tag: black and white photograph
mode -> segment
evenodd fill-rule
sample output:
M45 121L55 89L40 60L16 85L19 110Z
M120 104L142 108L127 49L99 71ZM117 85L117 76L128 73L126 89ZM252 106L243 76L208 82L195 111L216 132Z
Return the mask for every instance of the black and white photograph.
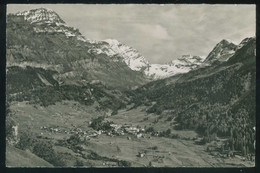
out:
M51 4L8 4L6 8L6 148L5 156L6 167L58 167L71 168L153 167L170 168L195 167L206 168L255 167L256 133L256 5L252 4Z

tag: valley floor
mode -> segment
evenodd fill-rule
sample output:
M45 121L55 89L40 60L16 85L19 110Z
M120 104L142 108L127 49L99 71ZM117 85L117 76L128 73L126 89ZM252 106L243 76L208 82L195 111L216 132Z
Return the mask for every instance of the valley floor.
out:
M95 111L95 105L88 107L81 105L76 102L69 101L65 101L45 108L37 105L31 105L25 102L15 103L11 104L11 110L15 112L14 118L19 124L19 131L25 131L29 129L32 133L37 134L36 138L50 141L54 143L54 151L62 155L65 168L66 167L78 166L95 167L126 166L137 167L226 167L253 167L255 163L237 155L233 157L226 157L216 152L207 152L207 145L197 145L196 140L200 138L194 131L182 130L177 131L171 128L174 120L168 121L163 117L153 114L147 114L144 107L140 107L130 110L125 109L119 111L117 115L108 116L104 113ZM99 116L106 116L105 121L112 121L117 128L125 126L127 130L118 131L118 133L112 133L104 131L94 131L89 125L93 119ZM155 131L165 131L170 128L172 134L176 134L176 139L165 137L161 137L142 131L152 126ZM65 141L73 134L82 134L83 138L78 144L69 144ZM19 164L15 165L10 154L7 154L7 166L22 166ZM7 147L7 153L15 152L12 147ZM139 135L134 130L140 130Z

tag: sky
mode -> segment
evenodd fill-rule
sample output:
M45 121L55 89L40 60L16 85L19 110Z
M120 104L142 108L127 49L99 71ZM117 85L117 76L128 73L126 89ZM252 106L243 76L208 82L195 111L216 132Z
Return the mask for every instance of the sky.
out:
M7 13L14 13L21 11L33 9L42 7L54 10L68 25L77 28L86 38L96 40L115 39L138 50L150 63L165 63L184 55L190 54L192 55L207 56L217 43L224 39L229 40L238 45L244 38L255 36L255 25L256 21L255 12L255 5L229 5L189 4L169 4L165 5L155 4L123 4L119 5L113 4L100 4L98 5L92 4L10 4L7 7Z

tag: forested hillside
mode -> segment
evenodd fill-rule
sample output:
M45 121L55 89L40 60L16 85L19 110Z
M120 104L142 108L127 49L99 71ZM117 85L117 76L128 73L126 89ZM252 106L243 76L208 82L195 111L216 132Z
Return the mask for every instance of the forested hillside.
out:
M204 136L206 142L212 141L217 136L230 138L226 146L228 149L240 151L245 155L254 151L254 143L255 137L254 133L255 123L255 77L256 73L255 64L255 38L247 38L241 42L240 47L228 61L224 62L216 62L211 66L198 69L183 75L176 76L163 80L153 82L143 86L135 91L132 103L136 103L135 107L142 104L151 106L147 112L152 113L161 114L167 111L171 110L171 115L179 123L174 127L177 129L194 129Z

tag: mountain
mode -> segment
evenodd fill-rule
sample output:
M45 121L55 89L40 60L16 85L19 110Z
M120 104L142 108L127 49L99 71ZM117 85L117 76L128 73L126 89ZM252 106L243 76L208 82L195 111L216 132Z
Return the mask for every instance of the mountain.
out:
M155 80L160 79L168 77L181 73L185 73L202 65L204 59L199 56L185 55L170 62L165 64L150 64L137 50L122 43L116 40L112 39L108 39L103 41L99 41L94 50L92 51L98 54L105 54L110 57L112 58L116 56L119 56L124 58L120 60L126 63L132 70L137 71L143 72L147 77L153 80ZM114 61L119 61L119 59L114 59Z
M96 50L103 46L104 47L110 45L106 42L99 42L86 39L79 31L80 30L67 26L65 23L54 11L40 8L15 14L9 14L7 17L7 68L15 66L25 69L27 67L39 68L57 72L53 76L60 85L65 84L83 85L87 83L98 81L111 88L123 90L142 85L149 80L140 72L132 70L125 62L123 54L100 54L91 50Z
M122 57L121 61L125 62L129 68L130 67L132 70L136 71L140 71L144 68L146 68L149 64L147 60L135 49L124 44L123 44L117 40L113 39L107 39L103 41L99 41L95 48L95 49L92 50L98 54L105 54L110 57ZM118 59L114 60L117 61Z
M144 73L148 76L154 79L161 79L176 75L176 74L180 74L189 72L189 71L199 67L203 64L204 58L200 57L201 56L184 55L168 63L164 64L150 64L146 69L145 67Z
M211 63L215 61L227 61L230 57L234 55L235 52L238 47L238 46L233 43L228 41L224 39L225 40L223 40L217 44L214 48L205 59L205 63Z
M7 35L8 39L7 48L7 53L8 57L7 66L15 66L24 67L28 66L53 70L59 72L54 76L60 84L72 83L81 85L85 83L97 80L110 87L124 89L135 88L152 80L162 79L179 74L186 73L199 67L205 65L209 65L217 60L220 61L225 61L231 56L237 48L236 45L223 39L210 53L206 59L198 56L184 55L165 64L150 64L137 50L114 39L108 39L101 41L90 40L84 37L76 28L70 27L61 19L57 13L52 10L40 8L8 15L7 24ZM17 36L18 31L25 35ZM18 27L23 24L23 28Z
M165 78L179 74L187 73L190 71L203 66L209 66L216 61L227 61L230 57L234 55L235 51L237 50L239 46L238 46L233 43L226 40L223 40L217 44L207 57L197 56L188 55L184 55L165 64L150 64L150 65L146 67L144 71L147 76L152 78L153 79L161 79Z
M173 126L177 129L193 129L204 136L204 142L209 142L217 136L222 137L228 137L226 148L230 147L232 150L236 150L246 154L250 152L254 152L254 148L255 106L255 91L256 63L255 54L256 42L255 37L244 39L230 58L226 61L219 61L209 66L204 66L189 72L185 74L181 74L157 81L151 82L139 88L133 93L132 100L136 107L140 105L148 105L147 113L161 114L163 116L170 116L178 123Z
M70 27L61 19L57 13L50 9L40 8L14 14L10 14L8 18L8 26L12 28L13 31L17 32L18 22L22 22L25 26L24 29L29 29L20 32L25 32L26 37L29 33L32 35L37 35L37 38L32 36L30 46L26 44L23 45L27 50L27 54L29 50L34 55L25 55L30 58L25 60L16 58L17 55L13 54L14 50L8 50L8 56L10 53L10 58L7 65L10 66L14 65L19 66L32 66L53 69L59 72L59 83L65 83L76 77L77 81L72 81L75 83L79 83L79 81L86 80L86 73L89 71L88 75L89 81L94 80L100 80L109 86L126 89L127 88L133 88L141 85L149 81L169 77L181 73L186 73L191 70L198 67L202 62L203 59L197 56L185 55L177 59L165 64L150 64L137 50L114 39L107 39L102 41L98 41L87 39L76 28ZM12 48L17 49L25 41L29 41L29 39L20 37L17 40L16 36L12 32L8 32L8 43ZM35 56L35 50L41 54L41 56ZM85 70L84 75L79 72L81 69ZM24 58L24 50L19 50ZM102 69L100 64L107 66ZM103 70L109 66L109 70ZM108 76L116 76L116 78L112 78ZM39 41L43 41L43 46ZM70 75L72 77L68 79ZM112 79L118 79L116 81Z
M131 69L135 71L139 71L145 74L145 76L149 78L150 79L155 80L164 78L172 76L178 74L182 73L186 73L191 70L197 68L203 64L204 58L200 57L201 56L184 55L178 58L177 59L165 64L150 64L137 50L118 41L113 39L108 39L106 40L97 42L95 49L92 49L94 53L100 54L104 54L110 57L115 61L121 61L126 63ZM124 57L120 59L114 57L119 57Z
M36 23L40 24L41 23L52 23L61 24L65 24L65 22L59 17L57 13L50 9L40 8L38 9L34 9L29 11L25 11L16 13L17 16L23 16L26 21L30 21L32 23Z
M91 50L98 48L104 44L108 45L108 43L89 40L82 36L78 29L67 26L63 20L54 11L40 8L15 14L8 14L6 27L7 41L6 47L7 69L7 77L6 88L7 102L17 101L20 102L25 101L46 107L67 100L76 101L84 105L96 107L96 109L112 113L120 107L124 107L127 102L127 98L124 94L125 90L135 88L149 81L142 72L133 70L125 63L124 58L120 55L115 55L99 54Z
M239 47L233 43L226 40L225 39L219 42L209 54L207 57L187 55L184 55L176 59L175 59L168 63L162 64L150 64L137 50L123 44L117 41L118 40L109 39L99 43L100 48L93 50L99 54L105 54L111 57L118 55L122 57L124 62L133 70L142 72L150 79L154 80L166 78L177 74L181 74L186 73L202 66L208 66L217 61L227 61L235 52Z

